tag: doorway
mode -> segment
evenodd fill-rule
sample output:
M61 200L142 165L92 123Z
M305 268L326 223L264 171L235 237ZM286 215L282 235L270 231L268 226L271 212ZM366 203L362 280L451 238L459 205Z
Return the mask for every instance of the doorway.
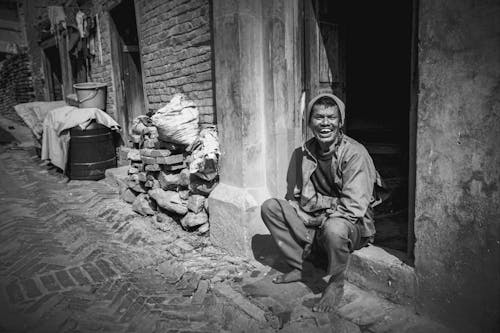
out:
M376 230L375 245L383 247L410 263L413 255L414 240L413 233L413 220L414 198L410 194L414 191L413 178L415 160L412 156L416 123L414 117L416 99L414 71L415 50L413 46L416 30L414 7L417 0L364 2L341 0L305 0L305 80L306 92L309 98L321 92L332 92L346 102L346 134L364 145L369 152L390 193L389 198L375 209Z
M135 9L133 0L123 0L110 11L111 52L113 67L113 74L115 78L116 99L116 106L118 114L118 120L123 130L123 137L125 142L129 144L129 129L134 119L138 116L144 114L144 98L141 66L138 34L137 30Z
M49 97L49 100L54 101L63 100L63 82L61 64L58 48L54 45L43 49L43 62Z

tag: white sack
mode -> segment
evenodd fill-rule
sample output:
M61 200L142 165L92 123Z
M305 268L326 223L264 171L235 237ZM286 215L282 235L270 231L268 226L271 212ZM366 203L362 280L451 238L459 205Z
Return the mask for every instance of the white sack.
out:
M183 94L176 94L167 105L157 111L151 118L153 124L157 127L160 140L170 142L186 145L190 145L196 140L199 131L198 120L198 116L199 114L194 102L186 100Z

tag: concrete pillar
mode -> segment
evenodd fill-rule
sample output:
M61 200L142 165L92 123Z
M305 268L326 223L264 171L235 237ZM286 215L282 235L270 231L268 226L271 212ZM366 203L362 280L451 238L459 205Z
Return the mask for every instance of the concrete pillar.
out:
M214 49L218 131L222 154L220 166L220 183L209 197L209 207L211 227L211 238L215 243L240 255L251 255L251 236L257 233L266 233L266 228L260 220L260 204L269 196L266 186L266 180L264 120L264 94L262 10L261 1L243 0L213 1Z
M298 34L293 20L298 20L298 0L290 1L280 0L271 2L263 0L213 0L215 79L217 122L222 155L220 163L220 182L208 199L211 228L210 236L213 242L237 255L252 256L255 245L254 235L269 234L260 217L260 204L271 196L284 196L286 169L291 152L297 143L295 138L300 138L300 123L297 119L297 108L300 91L296 85L297 69L301 63L297 58L299 44L294 39Z

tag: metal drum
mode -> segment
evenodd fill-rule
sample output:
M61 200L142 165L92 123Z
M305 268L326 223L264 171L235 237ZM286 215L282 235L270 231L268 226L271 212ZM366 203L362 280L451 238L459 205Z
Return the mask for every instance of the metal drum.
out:
M116 152L112 130L100 124L93 124L92 129L81 130L79 127L75 127L70 130L70 142L68 162L68 175L70 179L81 180L97 180L105 178L105 169L116 167L117 163Z

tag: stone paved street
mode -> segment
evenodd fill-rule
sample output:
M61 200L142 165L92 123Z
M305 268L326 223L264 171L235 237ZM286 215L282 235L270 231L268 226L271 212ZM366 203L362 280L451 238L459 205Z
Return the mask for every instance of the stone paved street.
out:
M258 261L232 257L211 245L208 238L184 232L179 226L159 224L134 213L128 204L118 200L118 190L105 181L71 181L67 183L56 173L46 168L31 149L0 146L0 328L0 332L269 332L281 329L286 332L367 332L442 331L439 327L416 316L409 310L386 301L351 285L347 286L342 308L335 314L313 314L309 309L318 294L321 281L307 285L301 283L285 286L275 286L270 281L280 263L269 257Z

